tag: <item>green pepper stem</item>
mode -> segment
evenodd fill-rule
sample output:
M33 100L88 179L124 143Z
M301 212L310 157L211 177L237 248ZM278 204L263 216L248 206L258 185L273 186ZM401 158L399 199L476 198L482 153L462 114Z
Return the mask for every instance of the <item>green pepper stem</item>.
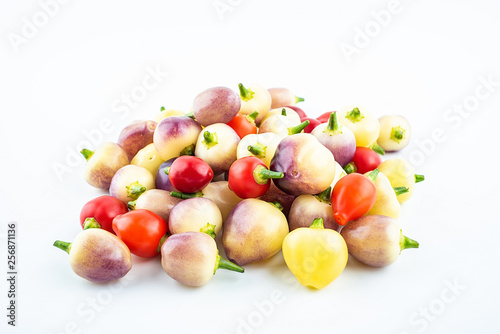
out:
M254 179L257 184L264 184L268 183L269 179L274 179L281 178L285 177L283 172L272 171L261 165L257 165L253 171L253 175Z
M412 248L419 248L419 243L416 241L403 235L402 230L400 232L400 252L405 249Z
M343 168L347 175L348 174L349 174L357 172L357 168L354 162L351 161Z
M367 174L366 175L372 182L376 182L375 181L379 173L379 170L378 169L374 169L374 170L370 172Z
M418 183L424 181L425 179L424 175L416 174L414 175L415 181L415 183Z
M301 97L295 96L295 103L303 102L305 99Z
M331 199L331 192L332 188L330 185L329 187L320 193L313 196L319 201L325 203L330 203Z
M80 151L80 152L84 157L87 161L93 156L94 152L94 151L89 150L85 148Z
M370 148L377 153L381 155L385 155L385 150L379 145L376 142L374 143L370 146L368 147Z
M364 117L360 111L358 107L355 108L346 114L345 118L349 119L352 123L356 123L362 120Z
M287 113L285 108L282 108L281 113L282 116L287 116Z
M163 170L166 175L169 175L170 169L170 167L165 167Z
M195 193L185 193L177 191L171 191L170 194L173 198L174 197L182 199L187 199L197 197L202 197L205 195L200 191L199 191Z
M166 109L163 105L160 109L161 112L166 110Z
M133 200L135 200L142 194L147 190L145 186L142 186L137 180L136 182L131 184L128 186L126 186L127 192L127 196Z
M399 144L405 137L405 131L407 131L400 126L396 126L398 127L392 127L390 137L390 139L394 141Z
M164 243L169 236L168 232L167 234L166 234L160 239L157 249L157 253L160 253L161 252L161 248Z
M212 224L211 224L207 222L206 226L200 228L200 232L208 234L210 236L215 239L216 237L215 229L216 225Z
M409 192L409 188L407 187L402 186L400 187L393 187L394 193L395 191L396 196L398 196L405 193Z
M258 142L256 144L247 146L247 150L253 155L259 158L265 158L266 156L266 152L267 146L265 146L262 144Z
M72 244L71 243L58 240L54 242L53 246L54 246L68 253L69 255L71 248Z
M259 112L255 111L254 112L248 115L246 115L247 121L248 119L251 123L255 123L257 116L258 118L258 113Z
M275 202L268 202L268 203L276 208L281 211L285 208L283 206L280 202L276 201L273 201Z
M224 269L234 271L241 273L243 273L245 269L232 262L223 258L219 255L217 255L216 264L214 271L214 275L216 270L221 268Z
M337 118L336 112L331 112L329 118L328 124L326 128L326 129L333 134L337 133L339 130L339 124Z
M304 121L298 125L293 127L288 128L288 132L290 136L291 135L299 133L307 127L310 123L310 121L308 120L306 120Z
M137 200L133 200L135 201L130 201L127 203L127 207L131 210L134 210L135 209Z
M315 218L309 228L318 229L324 229L324 227L323 218Z
M240 83L238 84L240 95L242 100L246 102L253 98L254 94L255 93L251 90L244 87L242 83Z
M97 220L93 217L89 217L85 219L83 226L83 230L85 230L93 228L101 228L101 227Z
M179 155L182 156L186 155L193 156L194 156L195 148L195 144L192 144L187 146L182 150L180 151Z
M214 146L218 144L218 138L216 133L214 132L212 133L208 131L203 132L203 136L204 140L202 141L205 146L206 146L207 150Z

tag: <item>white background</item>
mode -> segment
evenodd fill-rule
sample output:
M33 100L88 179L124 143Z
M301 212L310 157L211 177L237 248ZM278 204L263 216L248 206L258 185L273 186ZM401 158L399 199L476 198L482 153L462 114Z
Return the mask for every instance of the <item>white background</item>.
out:
M0 333L7 333L231 333L328 333L500 333L499 253L498 244L500 217L498 211L500 178L497 168L500 98L499 2L493 1L320 1L206 0L184 1L31 1L0 3L1 181L1 267L6 276L6 223L17 222L18 241L17 327L7 326L7 281L0 276ZM404 205L401 221L405 234L419 241L421 248L404 251L396 263L383 269L371 269L352 260L338 279L320 292L300 287L287 271L280 254L265 263L249 265L243 275L220 270L206 286L196 289L182 287L164 273L157 258L149 261L134 258L134 266L128 276L112 285L95 285L76 276L69 267L66 254L51 246L55 239L71 241L80 230L78 218L83 203L103 193L88 186L82 178L84 160L76 154L83 146L116 140L121 128L134 120L153 118L162 106L188 111L195 95L206 88L222 84L236 89L238 83L259 83L267 87L287 87L306 99L301 108L313 116L351 104L363 105L377 115L400 114L410 119L413 129L412 143L399 155L413 161L417 173L426 175L426 181L417 185L414 197ZM151 71L160 71L154 89L146 90L140 87ZM135 93L136 98L128 108L123 99Z

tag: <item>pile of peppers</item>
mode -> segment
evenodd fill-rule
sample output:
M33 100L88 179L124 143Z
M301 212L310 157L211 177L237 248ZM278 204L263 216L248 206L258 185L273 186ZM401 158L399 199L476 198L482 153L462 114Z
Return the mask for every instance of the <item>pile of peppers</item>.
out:
M303 100L285 88L266 88L258 84L244 85L240 83L237 90L226 87L211 87L194 97L190 113L163 108L150 120L131 123L121 131L116 142L106 142L94 149L84 148L81 153L86 160L84 178L88 184L104 191L103 195L89 200L81 209L79 224L81 230L72 242L56 241L53 245L69 253L70 266L77 275L92 282L105 283L119 279L132 270L135 257L155 260L172 279L186 286L202 286L211 280L217 269L221 268L243 273L246 264L263 261L282 253L283 263L303 286L321 290L337 279L348 265L349 257L368 266L381 267L393 264L403 249L419 247L418 242L403 235L399 221L402 204L411 198L418 182L424 181L424 176L415 173L410 163L402 158L385 158L385 153L399 151L409 144L411 133L410 125L402 115L385 115L379 118L365 108L353 106L325 112L318 117L309 116L295 104ZM220 256L216 240L222 244L227 259Z

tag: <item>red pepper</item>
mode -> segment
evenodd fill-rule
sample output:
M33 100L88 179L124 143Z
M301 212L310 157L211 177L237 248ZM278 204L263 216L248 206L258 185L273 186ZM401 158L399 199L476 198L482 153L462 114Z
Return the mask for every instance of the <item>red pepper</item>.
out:
M148 210L142 209L137 209L124 214L116 216L113 221L113 229L116 234L128 247L131 253L138 256L148 258L153 257L158 254L160 242L167 232L168 228L167 222L160 216Z
M169 175L169 180L173 187L181 192L190 193L194 193L201 190L209 184L213 178L214 174L212 168L201 158L193 156L180 156L173 162L171 166L165 169L165 173Z
M302 118L304 118L308 117L304 111L300 108L295 106L286 106L284 107L289 108L293 110L298 114L301 119L301 121L303 121Z
M329 121L330 115L332 112L328 111L330 112L326 112L322 114L315 119L319 120L321 123L325 123Z
M355 152L351 162L344 167L344 170L348 173L356 172L362 174L366 173L375 169L379 166L382 161L379 155L372 149L368 147L357 146Z
M258 114L259 113L255 112L249 115L237 114L232 120L227 123L238 135L241 139L242 138L249 134L257 134L257 127L255 123Z
M244 157L237 160L231 165L228 175L228 186L237 196L244 199L249 198L256 198L266 193L270 186L271 178L283 178L284 174L281 172L272 171L268 170L266 165L261 160L254 156L247 156L249 157Z
M309 120L309 124L305 129L304 127L304 132L307 133L311 133L314 129L317 126L322 123L320 121L314 118L306 117L302 118L301 117L301 122L304 122L305 120Z
M341 178L335 185L333 189L331 201L334 217L334 218L339 225L344 225L350 221L361 217L372 208L375 203L377 195L377 190L375 185L372 180L375 180L379 171L376 169L367 176L357 173L351 173Z
M80 214L80 223L83 229L86 218L95 218L101 227L103 229L109 232L114 233L112 227L112 222L114 218L118 215L128 212L128 208L126 203L120 200L115 197L107 195L103 195L93 199L86 203L82 208Z

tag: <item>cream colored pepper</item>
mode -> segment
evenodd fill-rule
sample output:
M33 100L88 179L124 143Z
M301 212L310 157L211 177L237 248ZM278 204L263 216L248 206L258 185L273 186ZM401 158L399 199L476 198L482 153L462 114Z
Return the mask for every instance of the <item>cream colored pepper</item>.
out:
M415 187L415 183L423 181L424 177L423 175L414 174L414 169L412 165L406 160L402 158L395 158L391 159L388 159L382 162L377 168L381 173L385 174L389 180L393 188L404 187L408 189L408 192L402 194L397 197L399 203L403 203L412 197Z
M152 143L139 150L131 161L131 164L143 167L150 171L153 176L156 177L157 172L160 166L164 161L160 156L155 147L153 143Z
M380 129L379 136L377 143L386 151L398 151L402 149L407 146L410 140L411 136L411 129L408 121L405 117L398 115L387 115L379 118Z
M249 115L256 111L258 114L256 120L257 125L264 119L271 108L271 96L267 89L257 84L251 84L245 87L240 82L239 87L241 102L241 106L238 114Z
M255 156L265 163L268 168L273 157L276 149L281 140L281 137L275 133L269 132L270 133L252 134L247 135L238 143L237 150L237 158L239 159L248 156Z
M401 207L396 194L388 178L381 172L379 172L374 182L377 189L377 195L375 203L373 206L365 215L382 215L392 217L396 219L400 217Z
M369 147L374 144L375 144L379 136L380 126L378 119L370 112L364 108L360 107L346 107L337 111L338 120L347 127L354 133L356 140L356 145L359 146Z

